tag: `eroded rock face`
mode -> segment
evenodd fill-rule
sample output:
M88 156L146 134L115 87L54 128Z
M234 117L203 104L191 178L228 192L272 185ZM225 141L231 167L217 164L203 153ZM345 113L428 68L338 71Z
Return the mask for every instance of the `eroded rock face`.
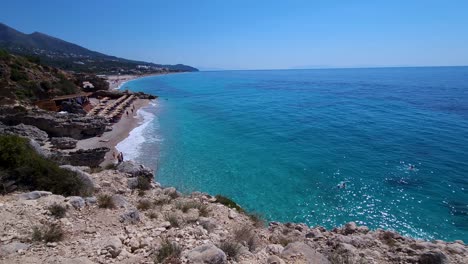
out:
M35 200L40 198L44 196L47 196L52 194L51 192L43 191L31 191L33 192L24 193L19 195L19 199L26 200Z
M81 149L71 152L55 152L54 151L50 158L60 164L70 164L74 166L81 166L98 167L104 160L105 155L110 149L106 147L100 147L102 148L89 149L85 150Z
M75 148L77 144L77 140L69 137L54 137L50 139L51 143L55 148L62 149L71 149Z
M41 145L44 145L45 143L48 139L48 134L44 131L34 126L28 125L20 124L13 126L8 126L0 122L0 134L15 135L35 140L37 142Z
M74 114L63 114L36 109L28 110L23 109L19 110L13 107L4 106L0 108L0 122L2 122L8 126L13 126L23 124L36 127L41 130L45 131L50 137L70 137L76 139L81 139L101 135L105 130L107 123L107 121L102 117L93 116L93 117Z
M186 257L189 263L198 264L222 264L227 263L227 259L226 255L222 250L211 244L204 244L206 245L199 246L190 251L186 253Z

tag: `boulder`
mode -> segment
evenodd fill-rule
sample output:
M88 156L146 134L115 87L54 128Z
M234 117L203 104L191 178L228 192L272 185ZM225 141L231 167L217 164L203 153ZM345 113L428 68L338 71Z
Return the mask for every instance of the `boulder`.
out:
M16 135L19 136L34 140L40 144L40 145L44 145L45 143L48 139L48 134L44 131L34 126L22 124L23 123L13 126L8 126L0 122L0 134Z
M83 171L79 168L74 166L68 165L61 165L60 167L63 169L65 169L76 173L77 175L85 185L86 187L86 192L91 193L94 191L94 183L92 179L91 175Z
M36 141L34 139L30 139L29 142L29 144L36 153L40 156L44 158L49 158L51 156L51 152L50 151L45 149L46 148L42 148L40 144Z
M101 249L105 249L106 250L110 253L113 258L117 257L121 252L123 246L121 240L117 237L105 237L100 241L99 245Z
M220 264L227 263L227 259L226 255L222 250L211 244L207 244L196 247L192 250L188 251L185 255L189 263L198 264Z
M419 258L418 263L421 264L443 264L448 263L448 259L447 258L442 252L438 251L430 251L422 254L421 255Z
M128 209L129 208L133 208L133 207L127 200L124 196L117 194L116 194L112 196L112 200L116 207L119 208L124 208Z
M43 191L31 191L33 192L24 193L19 195L19 199L24 200L35 200L41 198L39 197L47 196L52 194L51 192Z
M69 113L78 114L82 116L86 115L87 113L80 104L79 104L75 102L62 101L61 105L60 107L62 111L65 111Z
M70 196L72 197L68 197L69 202L75 209L79 209L83 208L86 204L84 199L82 197L76 196Z
M141 176L145 177L149 179L153 179L154 176L154 172L150 169L144 166L145 165L138 164L132 161L124 161L117 165L117 170L125 173L130 174L131 177L136 177Z
M51 143L55 148L62 149L71 149L75 148L77 144L77 140L69 137L54 137L50 139Z
M286 260L297 260L298 258L303 259L306 263L323 264L328 264L330 263L326 257L321 254L317 252L310 246L302 242L294 242L287 245L281 254L281 257Z
M97 203L97 198L93 196L94 197L88 197L84 198L85 201L87 205L93 205Z
M0 256L4 256L18 252L20 250L24 250L22 251L29 249L29 247L32 245L28 244L19 242L12 242L12 243L4 245L0 245Z
M277 244L271 244L266 247L266 252L273 255L280 255L284 249L285 248L281 245Z
M345 225L343 229L343 233L346 234L346 235L355 233L357 230L357 226L355 222L350 222L346 224Z
M140 220L140 216L138 210L134 209L126 212L121 215L120 216L119 220L121 223L130 224L135 224L139 222Z
M274 256L270 256L267 260L267 264L285 264L285 263L282 259L277 256L273 255Z

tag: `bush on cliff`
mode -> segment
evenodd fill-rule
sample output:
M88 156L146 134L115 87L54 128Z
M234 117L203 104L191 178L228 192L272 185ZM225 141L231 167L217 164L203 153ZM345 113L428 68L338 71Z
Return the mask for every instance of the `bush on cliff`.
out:
M55 163L41 156L33 150L27 139L16 136L8 135L0 135L0 171L7 175L3 181L13 181L21 188L32 190L43 190L50 191L56 194L60 194L65 196L76 195L88 195L89 191L85 184L76 173L61 168Z

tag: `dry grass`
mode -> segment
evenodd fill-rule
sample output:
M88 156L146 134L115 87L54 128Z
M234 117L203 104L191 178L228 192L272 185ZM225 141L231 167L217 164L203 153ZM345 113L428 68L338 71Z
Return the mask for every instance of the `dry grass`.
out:
M112 198L113 197L107 194L103 194L98 196L97 200L99 208L113 209L116 207Z
M67 209L66 207L58 204L54 204L50 206L49 205L48 209L52 216L54 216L56 218L63 218L65 216Z
M150 200L142 199L144 200L140 200L137 205L137 209L142 210L140 211L145 211L150 209L154 206L153 205Z

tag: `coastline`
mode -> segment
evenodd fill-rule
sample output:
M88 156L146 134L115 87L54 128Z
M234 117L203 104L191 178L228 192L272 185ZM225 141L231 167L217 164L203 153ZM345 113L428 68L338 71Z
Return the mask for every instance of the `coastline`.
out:
M106 153L105 159L101 164L101 166L104 166L115 163L115 158L113 157L113 153L118 153L116 148L117 144L124 140L129 136L131 131L141 125L142 119L141 115L139 113L140 110L149 105L152 100L146 99L137 99L132 105L136 108L132 114L130 109L128 115L123 115L121 119L116 123L112 125L112 130L105 132L99 137L94 137L86 139L79 140L77 144L76 149L89 149L93 148L106 147L110 148L110 151Z
M146 77L162 75L170 74L174 74L172 73L148 73L150 74L133 75L127 74L129 75L107 75L106 77L107 81L109 84L109 90L118 90L122 88L127 82L137 79Z

